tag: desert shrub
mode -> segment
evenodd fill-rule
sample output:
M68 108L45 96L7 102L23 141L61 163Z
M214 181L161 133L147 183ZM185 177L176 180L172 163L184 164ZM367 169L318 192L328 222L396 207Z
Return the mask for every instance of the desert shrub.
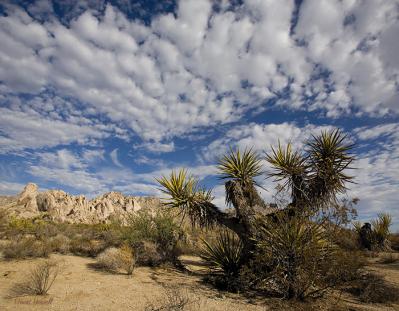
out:
M330 288L335 288L360 277L361 269L365 262L362 256L354 256L354 253L341 250L331 242L328 232L321 225L301 216L289 216L284 213L276 217L274 221L260 222L257 238L258 243L253 260L241 270L240 283L243 287L259 289L291 299L298 299L302 300L308 297L317 297L323 295Z
M133 247L136 259L136 261L137 265L144 266L148 266L153 267L158 266L164 262L164 260L161 256L161 255L158 251L157 245L153 242L149 241L141 241L139 242L135 242L132 247Z
M172 214L162 211L152 212L148 210L142 210L137 213L132 214L128 220L128 225L124 230L123 237L133 247L134 247L139 257L143 254L140 250L143 246L143 242L149 242L156 245L156 249L161 259L161 262L166 262L177 263L180 252L178 245L178 241L182 238L183 234L182 229L177 224Z
M0 208L0 234L2 234L6 228L8 224L9 219L8 213L6 209Z
M384 254L380 257L379 263L386 264L390 264L394 263L399 262L399 255L394 253L390 253L392 252Z
M5 259L20 259L40 257L47 257L51 252L51 247L47 241L38 240L32 237L23 237L25 238L14 239L8 242L2 249L3 255Z
M133 253L133 249L129 246L125 245L120 248L109 248L105 250L105 251L98 255L97 260L97 266L111 272L116 272L120 269L124 270L127 275L132 275L135 265L135 258Z
M87 237L76 237L75 239L71 240L70 245L70 252L71 252L76 255L83 256L95 257L104 250L105 250L106 246L107 245L104 245L103 241L99 240L88 239Z
M218 288L233 291L237 290L238 288L237 284L239 275L243 260L243 245L238 236L231 231L226 229L221 231L220 231L213 241L209 242L203 239L203 245L200 254L200 256L205 262L211 270L212 274L206 280L212 283Z
M353 230L346 228L338 228L331 237L333 238L333 242L342 249L350 251L355 251L360 249L360 246L357 232Z
M349 286L348 291L356 296L358 296L361 301L368 303L388 303L395 302L399 301L399 288L387 282L380 276L376 274L370 273L365 273L363 277L355 282L352 282L350 288Z
M29 234L34 234L35 230L35 225L33 219L18 218L12 215L9 219L7 229L7 236L13 237L13 236Z
M194 298L189 295L187 291L180 290L174 287L164 287L164 292L163 297L154 303L153 301L149 302L145 308L145 311L176 311L191 310L195 310L199 309L199 299Z
M11 291L11 296L37 295L46 295L53 284L58 274L58 265L54 262L46 260L46 261L40 263L32 270L30 272L25 281L21 283L15 284Z
M373 234L374 241L373 242L378 246L376 247L384 248L385 244L388 239L390 233L389 229L392 222L392 217L388 214L384 213L380 213L382 214L379 214L377 219L372 220Z
M354 222L354 227L358 234L360 243L362 247L371 250L381 250L390 249L389 241L390 233L389 229L392 222L392 218L389 214L383 213L379 213L377 219L371 220L371 224L366 222L363 226L360 222Z
M56 236L59 232L58 225L55 223L43 220L37 220L37 221L33 223L33 234L39 239L44 239Z
M50 245L51 249L53 252L57 252L62 254L66 254L69 252L70 244L70 239L64 235L63 234L59 234L55 236L50 238L48 241L48 242Z

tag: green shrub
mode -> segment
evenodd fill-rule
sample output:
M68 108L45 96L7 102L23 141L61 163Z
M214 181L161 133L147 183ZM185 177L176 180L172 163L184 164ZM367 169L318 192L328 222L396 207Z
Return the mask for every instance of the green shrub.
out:
M319 224L304 217L281 214L272 221L261 221L256 238L258 241L253 260L241 270L240 279L240 286L244 288L251 288L292 299L298 299L302 300L308 297L318 297L324 294L328 289L341 287L347 283L360 278L365 261L360 252L348 251L341 249L332 242L335 238Z
M51 252L51 247L47 241L38 240L32 237L16 239L9 241L2 249L3 254L4 258L9 259L20 259L40 257L47 257Z
M242 259L242 253L243 245L237 235L233 232L226 229L220 232L215 241L211 242L207 242L206 240L203 240L203 247L200 256L208 265L214 272L222 272L227 275L238 276L241 267Z
M203 239L203 245L199 255L205 262L211 270L212 274L205 278L205 281L211 283L218 288L224 290L235 291L239 290L239 275L243 260L243 244L237 235L232 231L225 229L225 230L218 232L214 240L209 242Z
M390 238L390 233L389 229L391 225L392 221L392 217L388 214L384 213L379 213L377 219L371 220L371 224L367 223L363 225L359 222L353 222L354 227L358 234L360 245L364 248L377 251L390 249Z
M127 241L132 247L137 248L135 252L140 253L139 249L142 245L142 242L148 242L156 244L156 249L161 259L161 262L166 262L177 263L180 252L178 245L178 241L183 237L183 230L176 224L175 219L172 214L160 209L154 213L149 210L140 210L138 213L132 214L128 220L128 224L126 228L123 229L123 239Z

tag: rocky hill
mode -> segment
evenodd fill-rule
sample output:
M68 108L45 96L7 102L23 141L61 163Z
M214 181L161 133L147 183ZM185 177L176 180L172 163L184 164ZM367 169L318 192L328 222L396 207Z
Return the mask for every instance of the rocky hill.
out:
M24 218L29 218L44 215L44 213L52 220L59 222L78 223L105 223L115 218L124 219L128 214L139 210L143 208L157 208L161 206L160 198L149 197L126 196L118 192L110 192L89 200L83 195L74 196L60 190L51 190L39 192L37 184L29 183L18 196L12 197L0 197L0 207L8 209L13 215Z

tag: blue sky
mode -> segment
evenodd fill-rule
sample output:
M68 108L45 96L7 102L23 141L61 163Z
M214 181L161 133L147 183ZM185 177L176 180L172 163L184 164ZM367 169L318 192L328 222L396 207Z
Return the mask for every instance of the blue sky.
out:
M223 187L216 178L214 165L218 157L231 147L238 148L252 147L259 152L267 151L280 140L283 144L291 141L298 149L309 135L337 127L345 131L356 145L355 184L350 185L349 197L360 197L358 209L360 220L368 220L380 212L389 212L394 216L395 228L399 230L399 83L399 2L395 0L358 0L336 1L331 0L279 1L254 0L232 1L187 0L183 1L41 1L2 1L0 10L0 193L17 194L27 182L36 182L41 189L61 189L76 194L96 195L111 190L140 195L160 195L154 178L180 167L186 167L206 185L214 188L215 202L223 207ZM266 200L272 201L275 183L262 177L260 181L268 191L261 191Z

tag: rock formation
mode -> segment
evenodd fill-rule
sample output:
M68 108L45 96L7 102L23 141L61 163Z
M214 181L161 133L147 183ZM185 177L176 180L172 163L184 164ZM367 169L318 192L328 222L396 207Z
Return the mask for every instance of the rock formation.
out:
M28 218L44 215L57 222L81 223L106 223L114 219L124 220L129 214L144 208L157 208L161 206L160 199L153 197L146 197L126 196L118 192L110 192L89 200L83 195L74 196L60 190L51 190L39 192L36 184L30 183L25 186L23 191L18 195L14 201L6 206L13 214L19 217Z

